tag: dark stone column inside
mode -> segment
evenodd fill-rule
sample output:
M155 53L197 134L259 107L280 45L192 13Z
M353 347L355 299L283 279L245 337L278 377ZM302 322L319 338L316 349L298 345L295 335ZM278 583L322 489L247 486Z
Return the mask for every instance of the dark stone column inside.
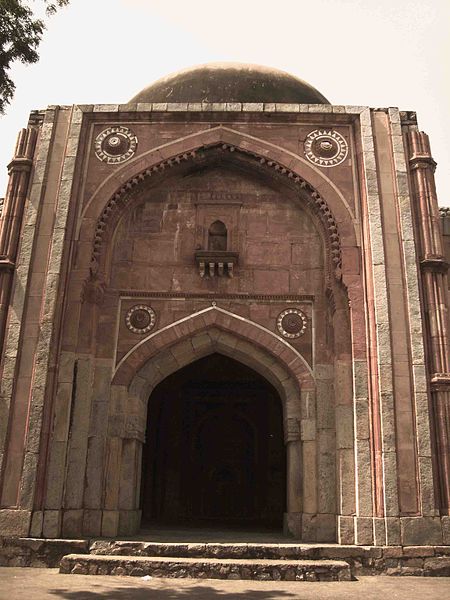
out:
M146 444L143 455L142 494L143 526L153 523L205 527L281 527L285 504L286 474L281 401L276 391L261 375L239 362L219 354L212 354L191 364L168 377L155 388L149 400Z

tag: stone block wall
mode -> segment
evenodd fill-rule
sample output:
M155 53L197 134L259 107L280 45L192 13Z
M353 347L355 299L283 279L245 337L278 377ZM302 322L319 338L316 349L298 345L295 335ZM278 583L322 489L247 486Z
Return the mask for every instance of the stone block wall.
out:
M0 458L2 465L0 522L4 533L50 537L132 534L140 527L140 465L148 396L162 378L201 356L219 351L246 363L275 385L283 406L288 482L285 528L302 540L381 545L444 543L448 525L445 424L448 341L444 331L434 329L434 315L439 304L432 294L432 279L445 286L432 192L423 200L432 159L411 115L392 109L314 105L216 104L51 107L30 124L36 139L22 183L26 192L16 197L13 184L4 206L24 204L19 245L3 266L15 274L3 284L9 307L2 324L5 334L0 395ZM227 247L202 264L201 255L209 250L209 231L215 221L226 227ZM13 215L10 207L2 217L3 232Z

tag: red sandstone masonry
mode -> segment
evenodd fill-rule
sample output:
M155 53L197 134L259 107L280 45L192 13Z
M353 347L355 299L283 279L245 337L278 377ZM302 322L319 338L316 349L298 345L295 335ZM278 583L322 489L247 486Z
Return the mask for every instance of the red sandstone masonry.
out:
M232 108L220 103L197 107L196 123L183 123L182 112L196 106L141 106L146 121L137 123L136 112L119 111L117 106L92 107L78 117L78 125L86 142L103 130L110 121L128 125L131 117L139 140L136 157L121 165L108 165L98 160L92 147L87 145L77 158L77 169L85 174L79 191L69 201L73 203L84 204L84 214L72 232L69 226L64 244L75 247L74 259L61 277L71 281L68 310L64 316L63 331L50 331L56 348L61 340L64 349L78 349L73 358L80 365L91 360L92 370L79 377L73 389L73 407L86 406L86 437L99 426L98 414L89 423L89 411L99 409L98 394L106 404L116 355L120 361L141 338L125 329L123 312L119 310L119 290L135 292L141 288L170 293L188 292L205 293L204 307L215 293L254 293L256 285L260 294L273 295L283 292L311 296L315 318L314 340L305 334L300 340L283 343L275 341L278 306L268 297L266 305L273 311L265 317L262 312L252 314L242 301L217 306L256 321L265 331L234 317L215 311L190 319L156 335L130 353L120 366L115 376L114 385L128 385L147 361L162 352L154 364L159 378L202 355L202 350L183 343L197 333L211 331L230 332L233 341L211 342L208 351L222 350L243 361L247 358L255 368L280 385L280 371L296 375L283 390L295 406L294 414L300 414L305 391L314 391L314 381L304 364L286 344L291 344L315 370L320 369L328 375L317 377L320 382L334 380L340 391L335 397L359 403L357 413L334 410L332 387L321 386L316 401L309 399L309 436L302 442L303 462L297 471L318 465L319 476L304 480L302 494L309 511L303 518L304 533L313 536L334 536L335 515L351 496L359 499L355 518L348 515L348 535L352 536L355 525L359 542L382 539L386 528L388 543L408 539L412 544L445 539L445 521L434 516L434 491L428 488L423 518L399 520L399 513L395 509L396 478L390 438L386 434L390 429L389 410L395 403L385 396L380 398L381 418L385 420L380 427L380 447L376 446L379 493L379 513L386 509L392 517L371 521L373 497L370 487L370 455L368 450L369 430L367 382L378 382L377 373L381 368L380 386L385 385L389 359L385 351L390 342L382 336L386 331L384 281L377 279L373 301L362 295L367 283L361 270L358 242L362 229L356 209L367 201L376 209L377 201L373 184L377 169L371 151L373 144L370 122L374 113L356 106L336 116L331 107L272 106L270 118L263 105L246 105ZM230 239L237 240L240 259L235 278L228 280L201 280L192 257L200 237L197 230L206 225L205 217L197 217L194 210L183 212L183 206L201 206L211 189L218 190L222 186L222 193L234 192L239 193L246 218L231 220ZM81 305L80 298L84 279L88 278L96 222L104 207L126 182L130 184L129 195L137 194L117 215L121 219L110 218L111 229L104 237L99 272L109 287L102 300L93 306ZM65 517L55 501L55 489L69 489L79 504L70 508L79 512L77 523L85 522L85 530L100 531L102 519L101 508L95 506L83 515L81 507L92 498L92 490L83 488L82 478L66 481L64 473L54 470L48 484L45 514L40 515L47 535L58 535ZM349 155L345 164L329 169L309 165L301 150L305 137L313 128L336 128L350 142ZM336 488L345 498L337 496L334 485L327 485L337 473L324 469L324 453L327 448L340 466L342 456L330 441L334 434L323 437L324 423L336 433L336 437L357 459L357 478L352 470L343 487L340 479ZM322 207L322 216L330 209L339 233L343 257L341 286L340 273L325 273L330 263L327 226L310 208L312 200L327 202ZM211 178L191 177L180 183L183 168L169 169L169 162L190 148L197 148L202 157L189 162L191 168L196 165L218 170L210 156L220 156L222 171ZM70 439L78 439L77 420L73 429L54 441L48 464L59 464L68 448L69 479L75 474L76 454L81 455L85 441L80 434L79 445L71 445ZM199 303L186 299L175 310L167 299L136 298L135 303L151 303L164 318L156 325L169 324L198 310ZM138 506L114 515L105 530L112 534L119 526L129 530L138 520ZM137 230L127 229L123 223L148 198L152 198L153 222L135 219ZM366 251L373 251L377 268L383 262L376 240L385 241L386 228L379 232L376 227L371 230ZM419 458L421 490L431 477L430 458L424 441ZM32 505L33 470L29 461L22 488L23 509ZM94 443L88 453L88 473L102 474L101 452L96 452ZM165 171L135 185L133 180L140 173L165 159ZM113 400L118 406L130 408L127 418L138 415L136 399L124 389L124 398ZM143 435L142 424L131 420L111 422L123 436L125 424L131 428L127 435ZM445 356L447 340L445 333L433 329L431 337L436 346L436 355ZM38 429L30 428L29 460L39 451ZM374 336L368 349L366 315L378 310L374 325ZM137 242L136 232L142 223L150 229L141 236L147 240L138 247L124 247L128 241ZM244 225L265 211L268 224L247 230ZM125 438L130 457L138 460L139 448L135 438ZM217 195L213 200L212 212L220 210L229 217L226 206ZM347 375L337 380L338 355L348 357L343 367ZM441 280L440 298L428 301L433 310L445 301L444 284ZM363 364L368 351L373 360L373 371L368 377ZM393 160L397 164L402 150L397 139L393 141ZM389 568L417 569L418 563L394 563ZM289 186L296 177L304 181L308 190ZM443 460L448 449L447 440L441 436L439 442ZM438 400L441 418L445 418L446 395ZM41 535L43 530L36 513L33 528ZM65 367L59 383L71 384ZM362 199L355 196L355 190L361 194L367 182L368 195ZM22 382L32 361L32 356L20 373ZM49 286L49 297L52 303L59 291ZM252 160L253 176L242 174ZM176 222L183 225L176 237L172 236ZM136 491L123 489L127 502ZM42 180L42 170L36 168L36 184ZM331 307L337 300L340 307L333 316ZM317 498L326 514L317 514ZM31 516L25 511L21 518L24 525ZM291 416L291 435L295 428L295 416ZM391 109L392 132L396 131L394 117ZM201 148L205 143L214 147L205 151ZM42 470L46 470L47 460L41 460ZM46 356L36 356L37 365ZM427 557L408 556L413 561ZM388 500L384 508L382 491ZM287 257L296 255L291 265ZM218 122L224 123L221 127L210 126ZM412 270L407 276L415 282ZM29 308L35 300L29 296ZM120 324L116 340L116 322ZM271 182L268 187L265 183L267 176ZM358 389L357 401L352 395ZM89 488L99 487L95 481ZM8 516L3 512L2 524ZM289 253L289 244L296 250ZM138 399L143 406L147 399ZM140 477L133 473L133 482ZM380 350L381 360L375 360ZM426 385L422 393L426 399ZM446 470L441 469L441 480ZM361 190L355 183L361 181ZM302 396L298 392L299 382Z

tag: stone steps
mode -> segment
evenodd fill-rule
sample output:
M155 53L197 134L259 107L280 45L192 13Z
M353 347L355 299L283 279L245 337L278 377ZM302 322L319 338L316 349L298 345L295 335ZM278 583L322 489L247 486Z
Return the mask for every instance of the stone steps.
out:
M4 537L0 536L0 566L58 567L63 557L70 554L100 556L130 556L155 558L159 557L178 558L214 559L285 560L307 560L315 562L325 560L345 561L349 565L352 576L381 575L450 576L450 545L430 546L367 546L290 542L269 543L207 542L174 542L131 540L98 539L88 540L21 538Z
M278 543L187 543L108 540L94 540L89 547L89 553L97 555L115 555L161 557L159 556L229 559L233 558L246 559L300 559L311 560L330 559L345 560L364 557L369 558L381 558L381 550L375 547L351 546L342 546L335 544L318 544Z
M209 558L158 556L159 557L92 554L70 554L63 557L60 564L60 572L76 574L145 576L173 578L194 578L287 581L350 581L352 578L349 564L345 561L333 560L245 559L233 558Z

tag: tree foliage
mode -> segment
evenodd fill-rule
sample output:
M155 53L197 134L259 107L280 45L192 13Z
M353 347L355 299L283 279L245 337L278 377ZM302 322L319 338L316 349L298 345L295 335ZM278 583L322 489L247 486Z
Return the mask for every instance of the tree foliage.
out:
M9 75L9 71L14 61L19 61L25 64L35 63L40 58L37 51L45 28L44 20L36 17L33 4L24 0L0 0L0 114L4 114L6 107L12 100L16 86ZM41 0L41 4L45 5L45 12L48 17L54 14L58 8L67 5L70 0Z

